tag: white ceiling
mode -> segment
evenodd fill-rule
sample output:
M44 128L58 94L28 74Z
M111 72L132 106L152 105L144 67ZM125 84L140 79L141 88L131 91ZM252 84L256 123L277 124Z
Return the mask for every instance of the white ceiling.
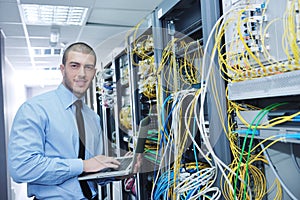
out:
M82 41L86 42L95 48L98 56L98 60L106 63L109 53L118 47L124 47L124 40L126 32L154 10L157 5L163 0L53 0L49 1L33 0L0 0L0 27L4 33L5 37L5 58L8 64L12 66L17 71L26 71L26 73L33 73L37 70L44 69L51 70L58 69L61 57L60 55L52 56L42 56L38 57L30 56L28 47L37 48L51 48L49 43L51 26L33 25L26 25L20 14L18 5L23 4L37 4L58 5L77 6L88 7L87 19L83 26L60 26L60 35L59 44L54 48L64 48L60 43L69 44L75 41ZM98 68L99 66L101 62L98 62Z

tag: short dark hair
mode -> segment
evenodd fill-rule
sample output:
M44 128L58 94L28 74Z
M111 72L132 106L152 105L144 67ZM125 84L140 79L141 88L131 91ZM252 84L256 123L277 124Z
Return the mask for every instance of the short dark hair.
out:
M83 42L78 42L74 43L68 46L64 51L62 59L62 64L65 65L66 65L66 63L67 57L69 52L72 51L80 52L86 54L90 54L94 56L95 58L95 63L94 63L96 66L96 54L92 47L87 44Z

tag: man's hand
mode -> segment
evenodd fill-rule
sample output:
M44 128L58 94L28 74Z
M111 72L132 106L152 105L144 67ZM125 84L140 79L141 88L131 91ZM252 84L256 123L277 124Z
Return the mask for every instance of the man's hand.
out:
M115 159L111 157L108 157L103 155L99 155L87 160L83 160L83 171L86 172L96 172L102 170L106 168L111 168L116 169L119 167L120 163L120 162Z

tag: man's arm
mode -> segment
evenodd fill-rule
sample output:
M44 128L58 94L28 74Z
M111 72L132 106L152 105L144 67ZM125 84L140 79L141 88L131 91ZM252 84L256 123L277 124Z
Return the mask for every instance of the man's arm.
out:
M13 124L10 136L8 148L8 159L10 174L16 182L33 182L38 184L51 185L63 183L65 181L82 173L83 169L83 161L80 159L63 159L58 156L54 157L47 157L44 152L46 139L45 128L45 124L47 121L47 116L42 110L34 109L33 110L32 105L24 103L16 114Z

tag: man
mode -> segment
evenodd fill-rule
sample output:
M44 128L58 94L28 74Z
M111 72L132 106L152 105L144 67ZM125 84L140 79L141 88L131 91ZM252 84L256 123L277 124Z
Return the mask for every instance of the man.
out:
M35 199L61 199L65 200L70 199L95 199L97 195L97 187L96 183L92 181L88 181L88 188L92 197L85 196L83 187L78 180L78 176L85 172L93 172L101 170L105 168L118 168L120 163L113 158L102 155L103 142L99 116L84 104L81 109L84 121L85 136L83 141L79 134L79 130L77 118L75 115L77 107L73 104L78 100L82 101L87 90L91 84L96 71L96 55L93 49L85 43L78 42L71 45L65 50L60 67L63 79L57 89L35 97L24 103L19 109L15 117L12 127L9 142L8 157L9 168L12 178L17 182L26 182L28 187L27 192L29 197L35 197ZM85 146L83 151L85 155L82 159L79 152Z

